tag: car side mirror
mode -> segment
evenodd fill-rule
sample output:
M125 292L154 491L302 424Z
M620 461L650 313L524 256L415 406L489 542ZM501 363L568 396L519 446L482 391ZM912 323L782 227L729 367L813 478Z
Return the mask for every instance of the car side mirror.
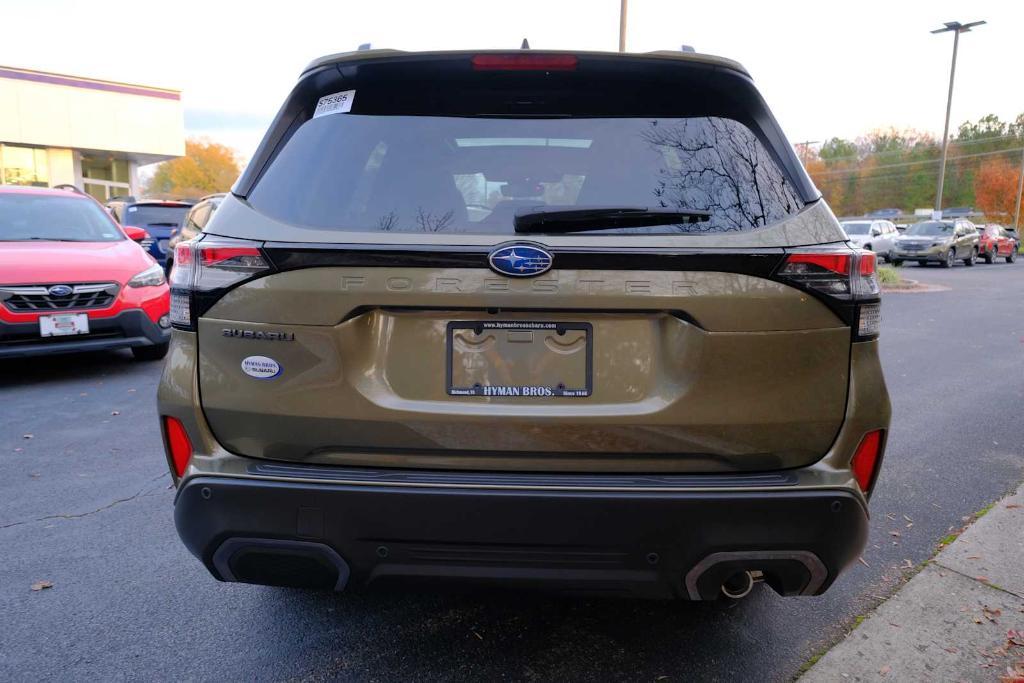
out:
M150 237L149 233L145 229L134 226L122 226L122 228L127 237L133 241L140 242Z
M880 236L881 234L881 230L877 228L873 228L871 231L871 235L874 236Z

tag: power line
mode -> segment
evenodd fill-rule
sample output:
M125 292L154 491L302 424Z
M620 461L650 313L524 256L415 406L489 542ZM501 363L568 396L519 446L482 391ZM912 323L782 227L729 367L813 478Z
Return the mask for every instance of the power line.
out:
M942 159L925 160L878 165L868 168L861 168L841 169L812 173L812 175L825 176L864 173L870 173L875 170L880 169L932 164L939 164ZM1016 147L999 150L962 155L947 158L947 161L951 161L1003 154L1021 152L1024 147Z
M914 149L914 147L903 149L867 152L863 155L858 154L839 157L831 157L822 160L828 162L850 160L862 160L873 157L887 156L904 154ZM950 140L951 144L961 147L1001 140L1020 139L1024 134L1009 134L969 140ZM937 142L933 142L927 146L932 148L933 146L937 153L940 149ZM851 144L855 144L851 140Z

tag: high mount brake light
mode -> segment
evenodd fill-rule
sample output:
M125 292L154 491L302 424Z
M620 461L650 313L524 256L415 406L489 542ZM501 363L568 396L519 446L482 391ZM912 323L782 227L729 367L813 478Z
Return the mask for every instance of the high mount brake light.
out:
M872 252L864 250L803 248L788 253L784 262L777 272L778 277L824 297L834 308L847 311L842 317L854 328L855 340L871 339L878 336L880 323L880 305L878 301L880 290L877 274L877 256Z
M473 56L471 60L474 70L481 71L490 70L513 71L571 71L576 69L579 60L575 55L541 54L527 53L521 54L515 53L513 54L482 54Z
M271 270L257 243L240 239L206 236L200 240L178 244L175 249L174 264L169 277L171 292L171 321L175 328L194 331L195 319L207 310L229 289Z

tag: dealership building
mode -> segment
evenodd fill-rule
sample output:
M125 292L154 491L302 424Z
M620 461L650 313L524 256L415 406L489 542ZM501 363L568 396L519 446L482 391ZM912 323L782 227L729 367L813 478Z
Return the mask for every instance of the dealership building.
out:
M71 184L104 201L116 195L140 195L136 170L140 166L183 156L185 151L183 110L180 91L154 87L0 66L0 184L47 186Z

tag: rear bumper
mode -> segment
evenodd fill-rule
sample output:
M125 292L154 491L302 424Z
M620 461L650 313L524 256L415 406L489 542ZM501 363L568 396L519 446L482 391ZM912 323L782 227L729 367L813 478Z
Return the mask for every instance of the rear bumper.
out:
M764 572L765 581L782 595L821 594L863 550L869 519L861 496L848 489L800 489L785 475L755 475L678 477L623 486L621 478L608 478L615 486L601 486L601 477L581 476L573 486L572 475L518 475L511 485L499 475L350 470L363 476L340 481L200 475L182 481L175 503L175 524L185 545L220 580L330 588L360 588L386 580L432 579L489 582L581 593L712 600L726 578L746 569ZM754 490L739 490L730 483L751 486L750 477L775 477L775 482Z
M0 358L24 357L38 355L69 353L155 345L167 343L170 339L170 329L165 329L154 323L143 309L131 309L107 318L89 318L89 334L72 336L43 338L39 336L39 322L15 323L0 321Z

